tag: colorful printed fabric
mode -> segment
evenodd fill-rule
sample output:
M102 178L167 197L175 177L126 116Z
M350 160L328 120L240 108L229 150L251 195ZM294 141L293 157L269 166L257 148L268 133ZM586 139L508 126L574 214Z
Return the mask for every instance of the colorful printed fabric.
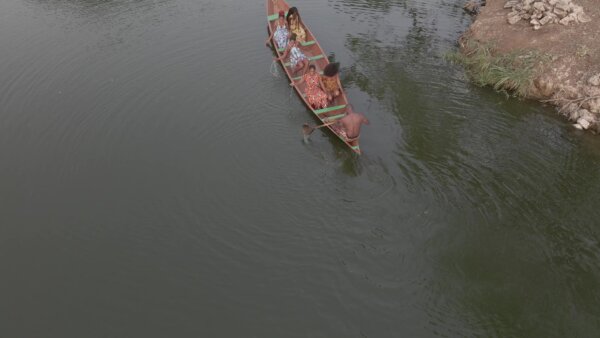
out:
M319 83L320 75L316 73L307 73L303 76L306 87L306 96L308 103L316 109L321 109L327 107L327 94L319 87Z
M322 77L322 81L324 88L327 92L334 92L338 90L339 90L339 88L336 77L328 77L324 75Z
M296 34L296 40L301 43L306 41L306 33L305 31L300 24L298 18L294 15L293 14L290 18L290 28L292 33Z
M288 43L289 31L288 31L286 26L281 26L277 25L275 32L273 37L276 42L277 46L277 48L284 48L286 47Z
M296 67L296 66L300 61L304 60L308 59L307 58L298 47L295 46L290 49L290 62L292 67Z

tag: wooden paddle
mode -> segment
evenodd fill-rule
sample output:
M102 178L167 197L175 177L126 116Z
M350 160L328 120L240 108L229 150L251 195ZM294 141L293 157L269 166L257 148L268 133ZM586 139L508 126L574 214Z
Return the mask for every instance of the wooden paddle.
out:
M304 123L302 127L302 129L304 136L308 136L314 132L314 130L328 126L336 123L338 121L332 121L334 122L330 122L317 126L311 126L307 123Z

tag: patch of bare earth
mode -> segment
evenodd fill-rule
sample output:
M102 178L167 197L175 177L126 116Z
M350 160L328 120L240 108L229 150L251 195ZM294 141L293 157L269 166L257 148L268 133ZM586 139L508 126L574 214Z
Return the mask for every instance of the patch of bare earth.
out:
M535 50L549 56L546 61L539 65L533 82L528 91L527 97L551 103L559 107L559 111L572 121L576 122L574 126L580 129L589 129L600 133L600 84L595 76L600 74L600 0L561 0L583 8L587 22L571 22L566 25L555 22L546 22L543 26L530 21L537 18L523 18L510 25L509 20L516 10L507 6L507 0L487 0L487 4L483 6L469 29L463 36L463 40L494 45L495 53L510 53L521 50ZM525 1L533 6L538 1L546 4L546 14L555 12L553 8L548 8L548 0ZM517 2L521 3L525 0L513 0L513 4Z

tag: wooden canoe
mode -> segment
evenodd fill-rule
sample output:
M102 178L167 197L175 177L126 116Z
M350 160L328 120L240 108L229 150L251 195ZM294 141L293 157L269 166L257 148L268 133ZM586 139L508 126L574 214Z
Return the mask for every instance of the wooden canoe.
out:
M332 122L343 117L348 103L347 98L338 79L338 83L342 94L339 96L324 109L313 109L305 97L304 91L306 87L304 83L294 87L299 96L305 104L322 123ZM306 32L306 42L302 43L301 51L309 58L310 64L314 64L320 73L329 62L325 53L307 26L303 26ZM278 15L279 10L286 12L291 7L283 0L266 0L266 4L269 33L270 35L274 31ZM335 125L326 126L332 132L353 151L358 154L361 154L358 139L350 140L345 139L339 132L339 127ZM301 76L299 71L295 76L291 72L290 64L288 60L284 60L280 62L289 80L296 82L300 80ZM273 41L273 47L280 58L285 49L278 49Z

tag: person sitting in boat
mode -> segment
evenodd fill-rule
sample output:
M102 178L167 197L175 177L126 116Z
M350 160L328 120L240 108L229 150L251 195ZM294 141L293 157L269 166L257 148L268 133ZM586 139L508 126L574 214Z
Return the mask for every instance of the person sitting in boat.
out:
M330 63L324 68L322 77L321 78L323 84L323 88L328 96L328 100L331 101L337 97L341 94L341 90L339 84L338 78L339 70L339 63Z
M287 46L290 35L291 34L288 28L287 23L285 19L285 14L283 10L279 11L279 15L275 30L273 32L267 40L266 43L268 45L270 41L274 39L276 45L275 47L279 49Z
M288 27L289 27L292 33L295 33L299 42L302 43L306 42L306 31L304 30L302 21L297 8L292 6L288 11L287 17L286 18L288 23Z
M300 50L300 44L296 40L296 34L292 33L289 40L288 44L283 54L280 58L276 58L273 60L280 61L285 60L289 54L289 61L292 69L292 73L296 73L300 70L303 69L303 74L306 73L309 63L308 59L304 53Z
M315 65L310 65L307 73L305 73L301 79L294 85L298 85L304 82L306 84L305 89L306 98L309 104L315 109L319 109L326 108L328 104L328 97L322 88L323 88L323 84L320 76L316 71ZM294 82L290 83L293 87Z
M363 124L368 125L370 124L369 120L362 114L355 112L351 104L348 104L346 111L347 115L337 121L338 122L333 126L348 143L359 139L361 127Z

